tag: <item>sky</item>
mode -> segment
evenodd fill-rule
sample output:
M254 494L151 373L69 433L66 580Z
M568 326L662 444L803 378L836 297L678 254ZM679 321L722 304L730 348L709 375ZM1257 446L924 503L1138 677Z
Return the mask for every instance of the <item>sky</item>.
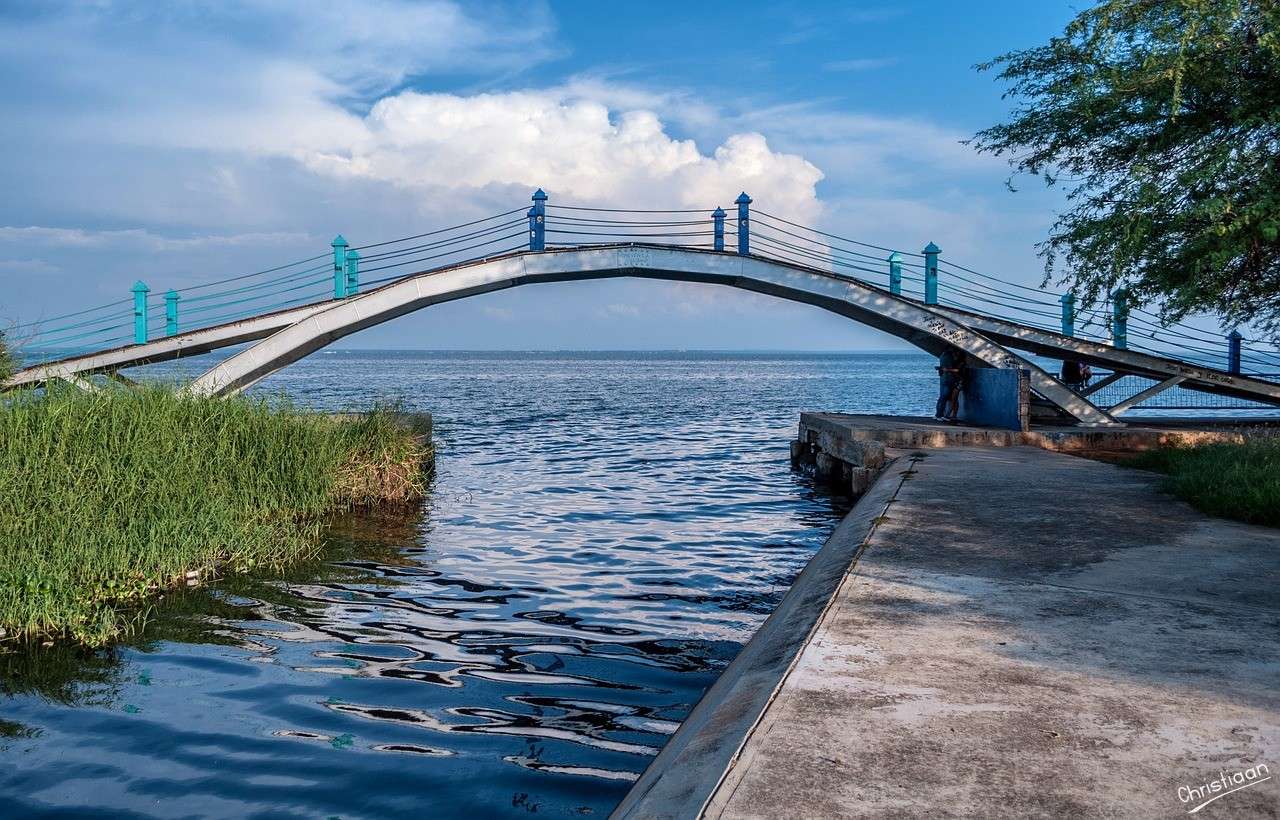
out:
M8 97L0 137L8 195L0 201L0 322L30 321L121 298L138 278L158 293L321 253L338 232L357 245L400 237L527 205L533 188L544 187L557 204L643 208L727 207L745 189L760 208L875 244L915 251L935 241L947 259L1027 284L1040 284L1042 266L1034 253L1062 204L1061 194L1026 178L1009 191L1005 161L976 153L960 142L1008 114L1000 82L972 66L1006 51L1041 44L1074 16L1067 2L764 3L438 2L329 0L242 2L10 2L0 5L0 67ZM818 309L716 286L625 279L522 287L429 308L343 340L343 347L423 349L716 349L839 350L902 349L902 342Z

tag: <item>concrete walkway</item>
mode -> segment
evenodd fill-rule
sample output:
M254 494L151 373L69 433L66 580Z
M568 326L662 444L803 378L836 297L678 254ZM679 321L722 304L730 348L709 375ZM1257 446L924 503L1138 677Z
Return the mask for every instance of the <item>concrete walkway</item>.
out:
M718 772L645 773L653 800L630 804L628 816L692 816L698 807L661 802L661 778L707 779L705 817L742 818L885 816L1080 817L1180 817L1202 801L1179 791L1261 763L1280 776L1280 532L1208 518L1157 491L1153 475L1030 447L901 451L863 501L889 502L799 653L790 664L758 721L747 731L736 759ZM1279 776L1212 801L1197 817L1280 817ZM703 723L716 726L717 704L702 703Z

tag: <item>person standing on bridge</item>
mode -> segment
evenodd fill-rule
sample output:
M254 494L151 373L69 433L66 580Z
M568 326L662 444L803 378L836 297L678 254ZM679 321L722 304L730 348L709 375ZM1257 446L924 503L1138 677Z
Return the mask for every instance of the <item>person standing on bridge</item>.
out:
M960 395L968 369L965 354L957 348L948 346L940 355L937 369L940 377L940 390L935 412L936 420L955 421L958 415Z
M1092 368L1083 362L1072 359L1065 359L1062 365L1060 379L1064 384L1075 392L1079 392L1085 388L1092 377Z

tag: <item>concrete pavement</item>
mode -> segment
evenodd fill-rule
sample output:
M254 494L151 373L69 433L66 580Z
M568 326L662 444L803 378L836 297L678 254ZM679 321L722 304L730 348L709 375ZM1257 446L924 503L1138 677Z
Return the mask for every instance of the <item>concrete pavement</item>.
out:
M867 515L882 506L856 557L795 654L775 657L779 681L758 720L743 735L721 734L732 756L727 766L700 768L696 759L658 759L641 780L647 795L624 802L625 816L746 818L890 816L1077 817L1175 817L1213 796L1209 782L1261 764L1280 775L1280 532L1209 518L1159 492L1154 475L1030 447L954 448L901 451L851 515ZM1219 797L1196 816L1280 817L1280 776ZM711 692L701 705L702 736L672 740L715 746L706 726L725 728ZM719 682L721 693L733 691L732 680Z

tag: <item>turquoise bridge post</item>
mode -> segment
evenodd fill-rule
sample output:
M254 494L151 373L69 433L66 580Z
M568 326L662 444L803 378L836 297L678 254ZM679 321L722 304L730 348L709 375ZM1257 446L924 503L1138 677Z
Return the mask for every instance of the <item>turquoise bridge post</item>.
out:
M725 219L726 213L722 207L718 206L712 214L713 222L713 235L714 233L713 248L716 251L724 251Z
M139 280L135 283L131 289L134 299L134 335L136 344L146 344L148 335L147 299L150 289L146 284Z
M335 237L331 244L333 250L334 268L333 274L334 278L334 299L346 298L347 280L345 266L345 258L349 242L340 234Z
M925 304L934 305L938 304L938 259L941 249L931 241L923 250L925 258L925 289L924 298Z
M178 303L180 296L175 290L171 289L165 293L166 309L166 335L171 337L177 335L178 331Z
M1074 337L1075 305L1075 295L1071 293L1067 293L1060 297L1061 309L1061 330L1063 336Z
M545 204L549 196L539 187L532 196L533 205L528 212L529 222L529 251L545 251Z
M737 226L738 254L745 256L750 254L749 239L750 232L749 219L749 206L753 200L743 191L735 201L738 207Z
M1234 375L1241 375L1242 336L1237 329L1233 329L1228 336L1228 372Z
M898 252L893 250L887 259L889 266L889 288L891 293L895 295L901 295L902 289L902 255Z
M347 250L345 254L345 280L346 294L350 296L358 294L359 280L358 270L359 256L357 251L353 250Z
M1127 320L1129 312L1128 294L1126 289L1121 288L1116 291L1113 296L1112 325L1112 343L1115 348L1127 349Z

